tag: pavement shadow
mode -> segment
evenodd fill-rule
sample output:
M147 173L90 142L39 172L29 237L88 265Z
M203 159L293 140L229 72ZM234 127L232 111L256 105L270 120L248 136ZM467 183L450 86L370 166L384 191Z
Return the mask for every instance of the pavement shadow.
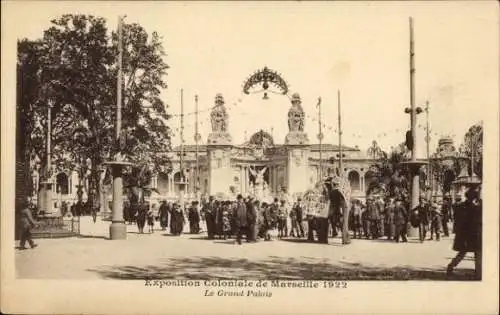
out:
M442 269L418 268L410 266L380 267L348 262L326 263L324 259L310 258L306 261L296 259L271 256L267 259L258 261L234 258L206 257L188 257L167 259L159 264L142 266L122 265L106 265L87 270L96 273L105 279L139 280L150 279L188 279L192 280L199 279L203 280L212 279L243 279L292 280L381 280L398 281L402 280L465 281L474 280L474 271L470 269L458 269L453 276L447 278L444 266Z
M100 239L109 240L110 238L105 236L91 235L78 235L77 238L90 239Z
M275 240L281 241L293 243L304 243L322 245L326 245L324 244L319 242L315 240L316 241L310 241L307 239L288 238L283 238L281 239L277 239ZM341 246L342 245L338 243L334 243L332 239L329 239L329 243L327 245L337 246Z

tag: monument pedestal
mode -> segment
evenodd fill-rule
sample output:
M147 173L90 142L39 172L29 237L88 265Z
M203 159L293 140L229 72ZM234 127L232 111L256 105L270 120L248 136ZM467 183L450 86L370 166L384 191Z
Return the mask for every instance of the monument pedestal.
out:
M45 182L40 182L39 186L38 209L46 216L62 216L58 208L54 208L53 201L53 196L52 187L53 183L50 181L43 181Z
M289 194L293 196L298 193L303 193L307 190L309 181L308 180L308 165L309 151L307 146L292 145L287 147L288 151L287 168L287 190Z
M112 222L109 229L110 233L110 240L119 240L126 239L127 232L125 222L123 218L123 184L122 171L124 167L133 165L130 163L125 162L117 161L103 163L106 165L110 166L112 170L113 180L113 195L112 218Z

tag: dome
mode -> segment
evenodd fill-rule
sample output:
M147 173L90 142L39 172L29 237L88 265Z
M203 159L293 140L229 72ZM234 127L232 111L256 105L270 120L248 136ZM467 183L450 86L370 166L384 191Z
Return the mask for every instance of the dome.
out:
M273 146L274 142L272 137L268 132L261 130L252 135L250 138L249 143L250 145L265 146Z

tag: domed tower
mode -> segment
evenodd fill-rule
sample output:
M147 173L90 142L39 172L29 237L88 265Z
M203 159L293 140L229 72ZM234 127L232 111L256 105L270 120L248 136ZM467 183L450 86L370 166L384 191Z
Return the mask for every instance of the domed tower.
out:
M292 105L288 112L288 122L289 132L285 139L285 145L307 145L309 142L307 135L304 131L305 115L304 111L301 105L301 99L298 93L294 93L292 97L291 103Z

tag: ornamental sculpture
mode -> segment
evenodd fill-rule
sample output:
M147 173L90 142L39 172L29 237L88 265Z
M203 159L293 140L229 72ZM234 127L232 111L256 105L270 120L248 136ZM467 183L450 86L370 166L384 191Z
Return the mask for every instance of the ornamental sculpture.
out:
M215 105L211 113L211 124L213 132L227 132L228 126L228 115L226 109L224 105L225 104L223 96L220 93L216 95L215 101Z
M289 132L285 139L285 145L305 145L309 142L307 134L304 131L305 114L303 109L301 105L301 99L298 93L293 93L291 100L292 106L288 113L288 122Z
M225 104L223 96L220 93L215 96L215 105L212 110L210 115L211 121L211 126L212 132L209 134L207 144L218 145L227 145L231 143L232 139L228 131L228 119L229 117L226 109L224 105Z
M305 115L303 110L301 106L301 101L300 97L298 93L294 93L292 97L292 106L289 110L288 115L288 123L289 131L292 132L302 132L304 131L304 127Z

